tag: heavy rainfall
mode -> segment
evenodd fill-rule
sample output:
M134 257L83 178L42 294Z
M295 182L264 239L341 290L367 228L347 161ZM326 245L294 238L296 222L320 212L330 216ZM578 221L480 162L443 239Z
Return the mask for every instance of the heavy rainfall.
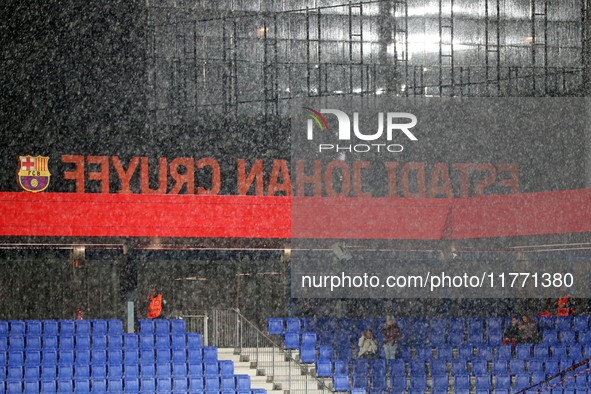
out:
M228 394L425 393L591 392L591 277L591 193L591 140L588 98L591 87L591 4L585 0L342 0L272 1L206 0L25 2L6 0L0 8L0 169L0 298L0 392L156 392Z

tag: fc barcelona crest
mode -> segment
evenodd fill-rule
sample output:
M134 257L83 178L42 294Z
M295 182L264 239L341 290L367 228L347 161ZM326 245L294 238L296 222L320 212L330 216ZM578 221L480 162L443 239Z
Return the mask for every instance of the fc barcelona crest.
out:
M51 175L48 168L49 157L38 156L34 157L26 155L28 156L19 156L18 160L20 165L17 176L19 186L24 190L30 192L42 192L48 187Z

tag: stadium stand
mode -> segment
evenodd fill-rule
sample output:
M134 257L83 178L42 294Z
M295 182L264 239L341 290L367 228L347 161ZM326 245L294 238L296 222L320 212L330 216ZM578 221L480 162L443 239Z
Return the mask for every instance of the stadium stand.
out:
M210 346L202 346L201 337L199 333L186 333L184 320L139 321L140 334L123 334L122 321L112 320L70 321L63 320L57 321L0 321L0 355L4 355L0 360L0 393L34 393L65 392L69 393L146 392L202 393L211 390L217 393L264 394L267 390L251 389L249 375L234 374L234 365L232 361L218 360L217 348ZM342 365L337 370L348 372Z

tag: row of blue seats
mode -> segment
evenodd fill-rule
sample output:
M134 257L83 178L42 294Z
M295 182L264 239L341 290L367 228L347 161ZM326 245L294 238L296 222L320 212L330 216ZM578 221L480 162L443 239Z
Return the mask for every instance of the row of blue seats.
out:
M145 362L130 364L112 364L74 365L70 364L60 365L12 366L0 367L0 380L13 379L68 378L95 378L141 376L179 376L230 377L234 378L234 367L231 361L220 361L219 363L213 362L198 363L192 362L173 362L163 363Z
M159 349L123 350L119 349L107 350L46 350L40 351L36 350L18 351L0 352L0 365L15 365L58 364L113 363L134 363L138 360L145 361L158 361L165 362L169 361L182 362L186 361L199 362L203 361L208 362L217 362L217 348L213 347L200 347L188 350L184 349Z
M426 390L407 388L406 391L402 389L376 389L352 388L349 390L342 390L352 394L406 394L404 393L413 394L425 394ZM559 388L552 388L554 389L549 389L543 392L545 394L591 394L591 389ZM516 392L516 390L500 389L495 389L491 390L485 389L477 389L472 392L475 394L510 394ZM448 394L448 390L444 389L435 389L431 388L429 391L430 394ZM540 389L536 388L532 389L526 391L526 394L538 394ZM458 389L453 392L463 394L469 394L473 391L467 390L460 390Z
M273 335L278 335L288 332L300 332L304 331L317 332L330 332L341 331L358 333L370 329L377 331L385 324L385 318L370 319L366 318L359 318L355 319L349 318L321 318L315 319L301 318L268 318L268 334ZM510 324L511 317L491 317L486 319L478 318L396 318L396 324L402 332L419 331L450 331L454 332L491 331L501 331ZM586 331L590 329L590 316L551 316L533 317L537 321L541 331L550 330L565 330Z
M63 334L58 336L52 335L12 335L5 337L0 337L0 351L28 349L84 349L129 348L172 348L197 347L201 346L201 335L198 333L177 333L172 335L164 334L159 334L155 335L149 334L128 334L90 335L76 334L78 335L69 335Z
M459 346L467 344L477 346L486 344L496 346L501 345L503 340L503 332L489 332L486 336L486 342L482 332L469 334L466 338L462 332L457 335L448 334L438 335L438 333L433 332L427 335L422 335L419 333L414 333L408 337L403 337L398 343L402 345L409 345L417 346L426 345L439 346L444 345ZM350 346L357 343L358 338L347 332L324 333L308 332L296 333L292 332L288 332L283 335L285 349L294 349L304 346ZM577 344L586 345L591 344L591 331L583 331L579 332L570 330L566 331L549 330L542 332L541 339L542 344L553 345L562 344L568 346ZM383 344L384 338L382 334L377 333L373 336L379 344Z
M104 335L109 333L116 334L121 334L123 331L123 325L121 320L115 319L98 319L94 320L18 320L0 321L0 336L17 335L24 335L28 334L35 335L52 335L65 334L69 335L78 334L86 335L95 334ZM138 324L139 332L146 334L163 333L161 334L180 333L185 333L185 322L181 319L139 319Z
M472 389L479 390L490 390L497 389L516 392L541 382L552 376L541 374L518 374L514 375L504 374L494 376L489 374L477 375L459 375L453 376L446 374L432 376L430 388L434 390L448 390L452 385L455 392ZM394 377L389 382L389 387L385 378L378 378L370 379L353 376L350 381L348 375L334 375L333 380L334 391L347 391L352 388L371 389L388 389L402 391L408 389L424 391L428 388L428 379L423 376L412 376L408 379L404 377ZM575 388L586 389L590 387L587 375L583 374L560 383L561 379L557 378L550 380L549 385L557 383L559 388ZM541 385L536 391L543 388Z
M541 344L517 344L514 350L512 345L503 345L496 347L487 345L479 346L464 345L456 347L449 346L442 346L435 348L427 346L415 347L413 352L409 346L399 346L397 352L397 358L408 360L415 359L424 360L437 359L444 360L459 359L468 361L474 359L491 360L495 359L508 360L516 358L524 360L531 359L545 359L549 358L560 359L574 359L579 360L591 357L591 344L583 346L578 345L568 346L561 345L549 346ZM299 355L302 362L309 363L319 360L353 360L351 348L342 349L329 346L300 346ZM378 353L377 358L385 358L382 347ZM454 358L454 348L456 353Z
M0 392L13 393L79 393L139 393L148 393L152 392L165 393L185 393L222 394L266 394L266 390L262 389L240 388L207 388L206 383L202 378L196 378L176 377L172 378L164 377L155 378L145 377L131 377L129 378L89 379L82 378L74 379L40 380L20 381L16 380L8 381L0 381Z
M485 374L489 373L498 374L544 373L548 375L553 375L572 366L575 363L571 360L530 360L526 362L522 360L513 360L509 361L501 360L475 360L471 362L460 360L445 361L441 360L432 360L428 363L411 361L406 363L402 360L389 360L388 364L383 360L356 360L350 364L340 360L329 361L325 360L318 360L315 365L317 376L329 376L345 374L373 376L403 376L412 375L416 376L441 375L448 373L454 375L477 374Z

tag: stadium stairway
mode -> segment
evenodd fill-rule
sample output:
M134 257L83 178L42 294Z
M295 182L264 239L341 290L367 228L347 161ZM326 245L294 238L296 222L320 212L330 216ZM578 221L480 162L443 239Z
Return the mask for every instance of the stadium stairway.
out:
M259 355L259 359L258 363L251 362L249 358L246 354L251 353L254 349L243 348L241 354L239 349L218 349L218 355L219 359L232 360L235 366L235 373L244 374L249 374L251 377L251 388L266 389L268 393L278 393L288 392L291 394L319 394L327 392L317 388L319 381L311 374L312 370L293 361L299 358L298 350L285 351L277 348L266 348L262 347L257 349Z

